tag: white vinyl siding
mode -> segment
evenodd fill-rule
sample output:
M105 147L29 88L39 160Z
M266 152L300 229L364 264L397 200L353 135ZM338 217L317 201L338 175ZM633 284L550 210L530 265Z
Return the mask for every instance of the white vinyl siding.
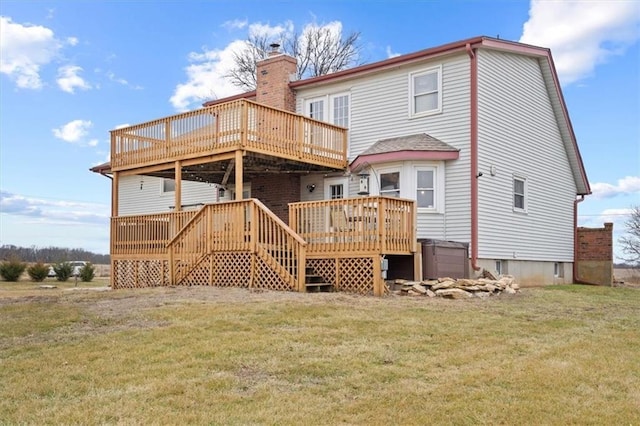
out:
M131 175L121 177L119 181L119 210L118 215L148 214L173 211L175 207L175 192L163 192L164 179L156 177ZM218 189L216 185L200 182L182 181L182 205L188 206L183 209L192 208L198 208L201 203L212 203L217 201L217 193ZM226 198L228 198L230 191L226 191Z
M334 83L312 88L301 88L297 90L298 111L304 112L306 101L332 93L350 93L349 156L350 161L380 139L420 133L426 133L460 150L459 159L446 162L442 180L446 187L446 194L443 188L441 208L447 215L430 212L418 212L417 219L418 238L444 239L465 242L470 242L470 216L469 139L470 135L469 118L469 59L465 52L435 61L427 61ZM441 114L432 114L410 118L407 114L410 74L441 67ZM348 196L357 196L358 178L350 180ZM408 183L407 198L415 198L415 178ZM370 177L371 193L379 184L379 177L372 173Z
M558 126L537 59L503 52L480 50L478 54L479 86L479 170L485 174L478 178L479 194L479 258L533 260L556 262L573 262L573 210L576 188ZM514 208L514 177L524 179L524 209ZM492 166L496 176L489 174Z

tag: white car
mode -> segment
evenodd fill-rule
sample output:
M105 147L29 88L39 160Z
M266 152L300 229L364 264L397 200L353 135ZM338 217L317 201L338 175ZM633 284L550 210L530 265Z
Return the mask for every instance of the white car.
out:
M80 270L89 262L83 261L69 261L71 262L66 262L71 265L72 269L72 276L79 276L80 274ZM51 277L55 277L56 275L53 266L50 266L48 276Z

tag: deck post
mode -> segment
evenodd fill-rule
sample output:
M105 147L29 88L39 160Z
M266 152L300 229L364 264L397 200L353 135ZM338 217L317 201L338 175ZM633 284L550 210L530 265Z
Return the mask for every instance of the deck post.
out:
M181 196L181 192L182 170L181 163L179 160L175 162L175 211L181 211L182 207Z
M236 150L235 155L235 187L236 195L235 200L239 201L243 199L243 150Z
M119 199L118 195L119 193L119 176L120 172L115 171L113 172L112 187L112 200L111 213L111 217L117 217L118 215L119 205L118 207Z
M382 278L381 264L382 260L381 256L377 255L373 257L373 276L374 296L384 296L384 282Z

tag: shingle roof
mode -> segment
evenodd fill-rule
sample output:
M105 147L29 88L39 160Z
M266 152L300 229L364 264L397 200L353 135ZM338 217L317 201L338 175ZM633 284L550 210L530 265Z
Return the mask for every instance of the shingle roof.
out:
M378 154L401 151L459 151L459 150L425 133L421 133L406 136L383 139L378 141L360 155L367 155Z

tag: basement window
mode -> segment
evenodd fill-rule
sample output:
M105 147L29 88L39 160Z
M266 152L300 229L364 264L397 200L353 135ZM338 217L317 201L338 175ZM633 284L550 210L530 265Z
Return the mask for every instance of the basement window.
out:
M564 264L559 262L555 262L554 265L554 277L559 278L563 278L564 276Z
M175 192L175 180L173 179L168 179L164 178L162 181L162 193L166 193Z

